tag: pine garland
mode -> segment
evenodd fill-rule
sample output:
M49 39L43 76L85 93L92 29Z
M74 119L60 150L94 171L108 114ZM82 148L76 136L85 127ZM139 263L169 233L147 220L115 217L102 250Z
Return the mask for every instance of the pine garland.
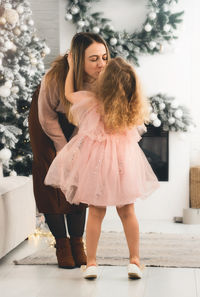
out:
M173 97L168 96L163 94L158 94L149 98L150 104L150 122L154 127L158 127L162 126L162 129L165 131L189 132L191 132L193 128L195 125L190 115L189 109L188 108L184 106L179 104L177 100Z
M83 31L84 32L92 32L99 33L107 42L112 57L121 55L126 59L133 62L137 65L139 65L138 56L142 54L150 54L152 55L161 51L163 46L164 42L169 42L178 38L175 34L178 24L182 22L183 11L173 13L171 10L174 5L179 0L148 0L147 8L148 8L147 18L143 24L141 30L130 34L125 31L127 30L119 31L115 31L111 23L111 20L103 17L103 13L100 12L92 13L90 11L92 4L101 0L67 0L65 19L73 22L76 26L77 32Z

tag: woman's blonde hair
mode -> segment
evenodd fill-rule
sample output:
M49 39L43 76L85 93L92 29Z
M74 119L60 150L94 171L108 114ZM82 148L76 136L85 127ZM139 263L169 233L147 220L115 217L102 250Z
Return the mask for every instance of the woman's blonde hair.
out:
M108 48L104 39L97 34L89 32L82 32L75 34L72 40L71 44L71 48L70 50L72 53L74 65L74 90L77 91L82 90L85 76L84 66L85 51L91 44L95 42L103 44L105 46L108 58L110 57ZM68 120L72 121L72 118L70 112L71 103L65 98L65 81L69 68L67 57L67 53L62 56L58 56L53 62L50 70L46 75L45 80L45 84L48 85L53 84L58 90L59 97L65 107Z
M96 93L98 99L103 103L100 111L106 130L112 132L119 132L124 130L124 128L131 127L135 125L140 125L148 122L149 110L147 99L143 96L139 81L137 76L133 67L126 62L120 57L118 57L110 60L100 76L97 82L97 86Z

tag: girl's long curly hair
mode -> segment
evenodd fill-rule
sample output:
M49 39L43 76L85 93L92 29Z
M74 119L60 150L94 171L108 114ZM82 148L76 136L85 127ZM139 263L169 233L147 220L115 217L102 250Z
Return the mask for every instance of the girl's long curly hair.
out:
M140 125L148 122L149 114L149 106L147 100L143 95L138 78L132 66L130 65L120 57L118 57L110 60L98 79L97 83L96 94L97 97L102 103L100 110L100 113L106 129L110 133L123 131L125 128Z

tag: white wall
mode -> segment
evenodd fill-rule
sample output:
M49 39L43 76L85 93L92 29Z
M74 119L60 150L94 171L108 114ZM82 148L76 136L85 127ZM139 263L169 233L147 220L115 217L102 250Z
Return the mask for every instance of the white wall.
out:
M159 92L174 96L180 103L189 107L197 123L197 127L193 133L183 135L180 133L170 133L169 145L170 143L169 160L169 182L160 182L160 189L145 201L137 201L136 208L138 217L142 219L171 219L175 216L182 216L182 209L189 206L189 169L190 165L200 165L200 126L198 113L200 109L199 89L200 67L200 44L199 35L200 21L198 13L200 8L200 4L198 0L193 0L191 4L188 0L181 0L179 4L175 7L177 11L185 10L184 21L179 27L178 33L179 38L171 47L165 46L163 52L154 56L148 55L140 58L140 66L137 70L142 81L147 95L150 96ZM117 0L117 8L127 17L116 19L115 12L112 1L103 0L99 3L94 5L93 10L104 11L105 6L105 16L113 20L113 23L116 29L121 30L125 29L130 30L127 19L131 22L131 16L126 13L134 8L134 1L126 0ZM64 16L66 1L60 0L60 52L63 53L70 45L71 38L75 33L75 28L71 23L64 21ZM116 219L115 209L109 208L107 216L107 221L113 223Z
M58 35L59 29L59 3L55 0L42 0L44 1L36 0L30 0L31 9L33 13L33 17L37 31L37 35L42 39L45 39L47 45L51 50L50 54L45 57L44 61L46 69L48 69L49 68L52 61L55 57L59 55L59 33Z

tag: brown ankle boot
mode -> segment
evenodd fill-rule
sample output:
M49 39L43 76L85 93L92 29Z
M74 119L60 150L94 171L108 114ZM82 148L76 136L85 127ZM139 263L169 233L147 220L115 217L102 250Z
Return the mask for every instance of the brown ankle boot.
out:
M69 238L65 237L67 238L60 238L56 239L56 246L55 244L56 250L56 254L58 262L58 266L61 268L63 268L70 269L75 267L75 263L72 254L71 247Z
M86 265L87 260L84 248L84 244L82 240L82 237L71 237L70 240L72 253L76 266L79 267L82 265Z

